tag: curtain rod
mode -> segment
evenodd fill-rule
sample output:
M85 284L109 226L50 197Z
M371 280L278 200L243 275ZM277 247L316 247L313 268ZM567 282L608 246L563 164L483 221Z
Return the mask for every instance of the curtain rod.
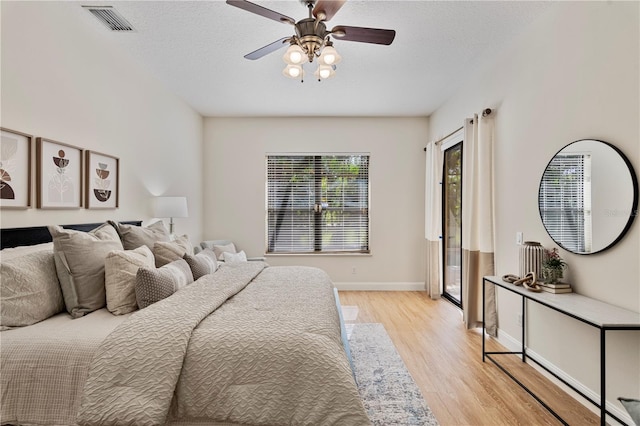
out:
M438 144L452 135L461 130L465 126L462 126L457 129L453 131L445 136L434 142L436 144ZM482 115L484 117L489 116L492 112L491 108L487 108L483 110ZM425 146L424 150L426 153L427 148Z

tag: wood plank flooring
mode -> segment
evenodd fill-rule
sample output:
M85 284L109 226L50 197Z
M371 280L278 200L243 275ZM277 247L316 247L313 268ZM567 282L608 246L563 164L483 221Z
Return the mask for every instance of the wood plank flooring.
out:
M464 326L460 310L446 300L432 301L425 292L376 292L340 291L341 305L356 305L360 311L355 322L383 324L430 407L441 425L488 425L557 425L562 424L491 362L482 362L481 331L468 331ZM518 379L525 382L571 425L599 425L599 417L579 403L530 366L521 362L516 356L500 355L499 362L508 367ZM494 340L487 339L487 351L506 350Z

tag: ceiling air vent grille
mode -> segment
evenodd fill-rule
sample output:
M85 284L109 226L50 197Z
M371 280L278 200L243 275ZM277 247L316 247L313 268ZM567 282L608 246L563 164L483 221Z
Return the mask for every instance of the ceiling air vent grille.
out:
M81 6L86 9L111 30L118 32L134 32L135 30L132 25L111 6Z

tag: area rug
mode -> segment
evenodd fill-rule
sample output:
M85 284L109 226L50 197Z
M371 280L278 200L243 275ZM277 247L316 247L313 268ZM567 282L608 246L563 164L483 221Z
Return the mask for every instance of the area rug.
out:
M353 324L349 339L349 343L352 355L358 388L371 422L376 426L403 425L422 425L437 426L438 422L423 398L417 385L410 375L382 324L366 324Z

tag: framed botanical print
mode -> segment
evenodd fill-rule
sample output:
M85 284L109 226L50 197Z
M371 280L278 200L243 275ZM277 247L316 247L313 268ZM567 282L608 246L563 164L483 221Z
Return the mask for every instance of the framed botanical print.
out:
M87 150L86 152L85 197L85 207L89 209L113 209L119 207L119 159L109 155Z
M44 209L76 209L82 207L82 183L83 149L74 146L42 138L36 138L36 167L37 175L36 179L37 207Z
M16 131L0 127L1 134L0 145L0 208L5 209L25 209L31 207L31 190L32 136Z

